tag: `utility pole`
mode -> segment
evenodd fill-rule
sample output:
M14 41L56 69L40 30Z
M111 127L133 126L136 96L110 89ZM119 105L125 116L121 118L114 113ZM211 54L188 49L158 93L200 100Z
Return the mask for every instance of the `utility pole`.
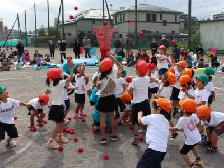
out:
M48 16L48 40L50 40L50 33L49 35L50 29L50 19L49 21L50 17L49 14L50 16L49 7L49 0L47 0L47 4Z
M191 49L191 38L192 34L191 30L192 16L191 17L192 13L191 15L192 11L192 0L188 0L188 48Z
M20 40L21 38L21 30L20 25L19 14L17 12L17 16L18 26L19 38Z
M25 12L25 34L26 46L26 48L28 44L27 39L27 22L26 13L26 9Z
M61 0L62 16L62 38L64 41L64 5L63 0Z
M36 47L37 34L36 21L36 6L34 2L34 9L35 23L35 45Z
M103 0L103 22L105 19L105 3L104 5L105 1Z
M135 40L136 47L138 47L138 15L137 6L138 0L135 0L135 38L136 42Z

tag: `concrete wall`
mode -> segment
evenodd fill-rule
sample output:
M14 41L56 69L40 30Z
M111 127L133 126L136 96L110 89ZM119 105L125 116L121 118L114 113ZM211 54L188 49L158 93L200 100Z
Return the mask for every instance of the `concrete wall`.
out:
M224 20L221 21L215 21L205 22L200 24L200 29L201 43L202 43L204 48L206 49L214 47L219 49L217 50L224 50Z

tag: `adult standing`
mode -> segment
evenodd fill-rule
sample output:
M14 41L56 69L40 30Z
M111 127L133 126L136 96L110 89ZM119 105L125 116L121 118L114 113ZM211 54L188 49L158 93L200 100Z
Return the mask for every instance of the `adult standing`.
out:
M121 42L119 38L120 37L116 37L114 42L114 46L115 50L114 53L115 55L120 51L121 47Z
M174 44L174 47L172 53L173 51L173 55L175 59L176 64L178 61L179 63L180 57L180 50L177 45L178 44Z
M22 58L22 61L25 65L25 58L24 49L24 45L23 45L21 40L18 40L18 42L16 46L17 52L17 61L19 64Z
M162 35L161 44L162 45L163 45L167 48L169 48L169 43L167 39L166 40L166 35Z
M128 54L132 47L132 42L128 33L126 36L125 45L126 43L126 59L128 56Z
M51 40L49 40L48 44L51 58L55 59L54 58L55 46L55 45L53 41Z
M90 59L91 57L90 52L91 46L91 42L90 37L89 39L86 35L83 40L83 44L85 53L85 58L88 58L88 55Z
M197 50L196 48L197 60L200 61L198 60L203 59L204 51L202 44L200 43L198 46Z
M152 56L155 56L157 52L158 48L158 45L155 38L153 38L152 41L151 46L150 44Z
M75 42L74 46L73 51L75 54L75 58L78 59L80 58L80 50L81 44L78 38L75 40Z
M59 42L58 40L60 55L61 53L61 63L63 63L63 59L66 59L66 48L67 44L66 40L60 40Z

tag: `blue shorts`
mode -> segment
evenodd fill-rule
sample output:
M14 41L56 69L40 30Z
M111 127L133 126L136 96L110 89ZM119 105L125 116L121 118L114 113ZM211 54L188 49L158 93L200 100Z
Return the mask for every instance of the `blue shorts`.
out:
M70 99L66 99L68 100L64 100L64 106L66 111L70 110Z

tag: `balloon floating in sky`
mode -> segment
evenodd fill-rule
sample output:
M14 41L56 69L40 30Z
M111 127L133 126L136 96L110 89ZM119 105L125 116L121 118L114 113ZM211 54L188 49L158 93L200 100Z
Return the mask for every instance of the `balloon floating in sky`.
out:
M74 10L78 10L78 7L74 7Z

